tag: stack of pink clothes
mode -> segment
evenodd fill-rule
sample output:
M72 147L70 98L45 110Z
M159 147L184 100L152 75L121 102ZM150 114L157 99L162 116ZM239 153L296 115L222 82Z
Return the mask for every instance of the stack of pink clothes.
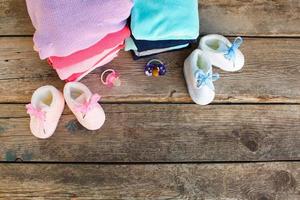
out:
M126 24L132 8L132 0L53 0L49 1L41 0L26 0L28 12L36 31L33 38L34 44L34 48L39 54L41 59L46 59L57 72L60 78L67 81L77 81L96 68L105 65L116 57L118 53L124 46L124 40L130 36L130 31Z

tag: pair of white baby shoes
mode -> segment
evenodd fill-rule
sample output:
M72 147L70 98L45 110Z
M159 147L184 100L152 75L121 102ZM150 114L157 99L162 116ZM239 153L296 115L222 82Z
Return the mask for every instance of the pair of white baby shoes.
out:
M43 139L48 138L53 135L55 131L58 124L60 118L64 109L65 101L68 106L75 116L80 124L89 130L96 130L102 127L104 123L105 119L105 115L104 111L98 102L100 100L100 96L97 94L92 94L88 87L81 83L77 82L68 82L64 87L63 94L58 90L54 87L49 85L40 87L34 92L32 96L31 103L26 106L27 112L30 116L30 128L33 135L39 138Z
M198 49L194 50L189 57L185 60L184 65L184 75L186 80L189 93L191 97L194 102L200 105L206 105L212 102L215 96L215 88L213 82L219 79L219 75L212 72L212 65L226 71L232 72L240 70L244 65L244 56L238 48L239 48L243 41L241 37L236 38L232 44L228 39L221 35L214 34L210 34L205 36L201 38L200 43Z

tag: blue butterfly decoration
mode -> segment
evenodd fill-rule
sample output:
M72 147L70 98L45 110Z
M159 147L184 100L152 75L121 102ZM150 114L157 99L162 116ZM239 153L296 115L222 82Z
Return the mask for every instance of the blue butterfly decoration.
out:
M229 47L227 51L226 51L224 55L226 59L231 60L235 60L236 54L236 53L238 49L241 45L243 43L243 39L241 37L237 37L234 41L231 47Z
M205 73L203 70L200 69L195 72L195 76L197 83L197 88L200 88L206 85L207 86L211 89L214 90L214 87L213 82L219 79L220 77L218 73L214 73L214 74L210 72Z

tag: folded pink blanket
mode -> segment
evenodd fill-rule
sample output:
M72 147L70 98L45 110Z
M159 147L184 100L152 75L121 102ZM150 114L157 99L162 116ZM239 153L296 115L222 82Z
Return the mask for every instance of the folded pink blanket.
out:
M123 44L123 42L122 42L117 45L102 52L90 58L84 60L78 63L71 65L67 67L61 68L57 68L56 71L59 76L61 80L63 80L67 79L74 74L78 73L82 73L88 70L93 66L96 64L105 57L112 51L119 46Z
M50 64L51 64L54 69L58 69L69 68L69 66L73 66L83 61L91 58L102 53L108 49L110 49L124 42L124 40L130 36L130 31L128 27L126 27L119 31L108 35L94 45L88 48L74 53L68 56L64 57L57 57L53 56L48 59Z
M67 82L78 81L88 74L89 73L95 69L101 66L105 65L110 62L116 57L117 57L119 51L124 48L124 44L122 44L112 50L104 57L95 64L94 65L89 68L91 69L89 69L84 72L76 73L71 76L67 79L65 81Z
M90 47L106 36L107 34L121 30L125 26L127 17L129 17L132 6L132 0L84 0L53 0L49 1L43 0L26 0L28 12L36 31L33 38L35 47L39 52L40 58L44 59L51 56L59 56L61 57L70 55L75 52Z

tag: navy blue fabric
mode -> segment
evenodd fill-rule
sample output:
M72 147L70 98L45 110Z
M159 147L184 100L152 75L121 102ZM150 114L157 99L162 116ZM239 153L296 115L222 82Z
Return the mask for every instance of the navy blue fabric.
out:
M176 46L183 45L189 43L195 43L198 41L196 40L165 40L155 41L141 40L137 40L132 36L131 36L139 52L156 49L162 49Z
M134 51L131 51L133 59L136 60L140 60L138 59L150 57L160 54L171 52L181 51L182 49L175 49L177 50L173 50L159 53L145 56L137 56ZM183 49L187 49L191 47L193 45L188 45L187 47L183 48Z

